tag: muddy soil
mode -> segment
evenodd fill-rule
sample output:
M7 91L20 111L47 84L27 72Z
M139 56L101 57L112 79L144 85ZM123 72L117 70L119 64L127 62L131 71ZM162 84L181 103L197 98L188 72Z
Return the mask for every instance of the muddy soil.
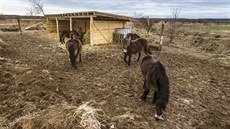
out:
M28 31L21 35L15 32L0 32L0 124L0 128L12 128L16 120L21 117L46 111L52 106L62 103L70 105L79 106L84 103L93 100L99 104L104 113L108 117L99 121L107 124L106 128L113 126L118 129L159 129L163 128L170 129L191 129L195 128L204 129L230 129L230 65L201 54L192 51L169 47L164 47L161 53L154 53L159 57L166 68L170 81L170 100L165 115L166 121L156 121L154 117L155 111L155 106L151 104L152 92L148 95L147 102L144 102L139 99L142 93L142 76L140 70L140 62L136 61L138 55L134 55L130 67L123 61L123 55L121 46L116 44L99 46L91 46L87 45L83 46L82 63L78 63L78 70L71 68L68 57L63 45L62 45L45 31ZM43 117L35 117L30 121L39 128L42 123L36 123Z

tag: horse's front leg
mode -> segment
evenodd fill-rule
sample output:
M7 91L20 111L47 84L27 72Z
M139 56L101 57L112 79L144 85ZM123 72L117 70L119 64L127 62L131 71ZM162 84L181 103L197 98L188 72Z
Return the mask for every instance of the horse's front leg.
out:
M146 101L147 96L150 90L149 89L148 85L147 84L147 80L144 80L144 86L143 84L144 91L142 96L141 97L142 100L145 101Z
M146 80L144 80L143 86L143 90L145 90L146 86Z
M138 62L141 56L141 51L138 53L138 57L137 62Z
M131 53L129 56L128 64L130 67L131 59L131 55L132 57Z
M124 61L127 63L126 57L127 59L127 53L124 53Z

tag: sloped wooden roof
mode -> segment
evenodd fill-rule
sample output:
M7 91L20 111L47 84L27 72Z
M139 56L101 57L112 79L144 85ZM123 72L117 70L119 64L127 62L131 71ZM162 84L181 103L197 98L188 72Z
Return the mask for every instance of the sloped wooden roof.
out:
M53 18L71 18L69 17L76 18L85 18L94 17L96 19L111 20L118 20L129 21L133 18L131 17L120 15L114 14L101 12L95 11L90 11L88 12L79 12L71 13L55 14L48 14L45 16L52 19Z

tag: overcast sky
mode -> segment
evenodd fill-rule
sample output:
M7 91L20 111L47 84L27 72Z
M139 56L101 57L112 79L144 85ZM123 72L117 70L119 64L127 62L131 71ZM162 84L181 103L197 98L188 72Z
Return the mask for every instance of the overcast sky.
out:
M139 14L142 13L146 16L161 18L166 18L170 16L173 9L180 8L181 10L179 17L184 18L230 18L230 0L42 0L43 2L45 13L49 14L62 13L74 12L87 11L99 11L118 14L130 16L134 16L135 12ZM0 13L7 14L15 14L24 15L26 14L26 10L29 6L29 0L0 0Z

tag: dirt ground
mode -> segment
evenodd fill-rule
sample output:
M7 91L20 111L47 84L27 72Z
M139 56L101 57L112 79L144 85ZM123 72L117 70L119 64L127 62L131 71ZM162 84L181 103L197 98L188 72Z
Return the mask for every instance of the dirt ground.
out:
M151 104L152 92L148 95L147 103L139 99L142 93L142 76L140 70L140 62L136 62L137 55L132 58L131 66L129 67L124 63L121 46L117 45L91 46L87 45L83 46L82 63L80 62L77 70L72 69L66 52L62 45L52 35L48 35L46 31L30 31L25 32L21 35L16 32L0 32L0 124L0 128L55 128L64 128L61 121L59 126L55 125L55 117L57 122L61 119L56 117L55 114L45 117L46 114L52 114L50 109L58 111L63 116L67 115L64 110L60 110L61 105L74 106L78 107L87 102L93 102L93 106L101 109L101 117L98 117L99 121L105 125L104 128L129 129L159 129L163 128L168 129L230 129L230 62L223 62L208 55L198 53L194 51L171 47L164 47L161 53L154 53L159 57L166 68L170 81L170 100L165 115L166 121L156 121L154 117L155 111L155 106ZM69 126L69 128L82 128L78 120L75 125ZM43 126L46 121L50 125ZM73 121L67 121L67 123L73 123Z

